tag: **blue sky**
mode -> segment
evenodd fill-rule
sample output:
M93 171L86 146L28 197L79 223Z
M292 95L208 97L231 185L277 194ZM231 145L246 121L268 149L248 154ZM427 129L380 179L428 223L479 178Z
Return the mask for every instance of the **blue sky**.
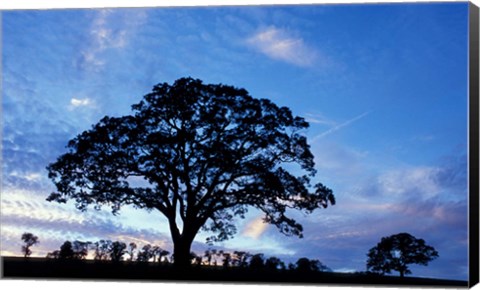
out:
M45 199L54 188L44 168L63 153L68 140L87 129L105 115L120 116L130 113L130 105L137 103L156 83L173 81L184 76L199 78L208 83L222 83L245 88L256 98L269 98L279 105L291 107L293 113L307 119L311 125L307 133L318 171L316 179L333 189L337 199L336 205L307 216L295 214L304 226L304 239L281 236L275 227L262 224L260 213L252 209L245 220L238 220L238 233L234 239L216 245L217 248L258 252L292 261L304 256L317 259L336 271L365 271L366 254L382 237L406 231L424 240L438 250L440 257L427 267L412 266L413 275L457 279L468 279L467 202L467 14L467 3L399 4L162 8L2 11L2 114L3 134L2 138L1 255L20 255L21 233L29 231L39 235L41 244L32 249L35 256L44 256L68 239L98 240L105 239L153 243L172 250L166 222L160 214L125 208L118 217L106 211L77 212L72 204L62 205L48 203ZM203 252L205 234L199 234L193 248Z

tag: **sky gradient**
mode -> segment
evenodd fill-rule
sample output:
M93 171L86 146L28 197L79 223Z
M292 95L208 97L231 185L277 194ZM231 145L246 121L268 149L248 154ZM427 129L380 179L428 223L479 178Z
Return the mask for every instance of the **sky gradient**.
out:
M467 181L467 130L468 4L436 4L332 5L295 6L102 9L24 11L2 11L2 122L1 255L20 255L21 234L27 230L39 236L40 245L32 247L33 256L43 256L59 247L66 240L120 240L125 242L152 243L172 251L166 220L158 213L125 208L116 217L106 210L79 212L72 203L61 205L44 200L54 189L45 167L66 151L67 142L105 116L123 116L157 83L168 82L187 76L201 79L206 83L222 83L247 89L253 97L270 99L279 105L290 107L295 115L303 116L311 125L307 133L318 171L316 180L333 189L338 204L306 216L293 213L304 226L304 238L284 237L274 227L261 223L261 213L252 209L244 220L238 220L238 233L232 240L214 245L217 249L240 250L276 256L290 263L304 256L321 261L335 271L365 271L366 254L382 237L406 231L435 247L441 256L427 267L411 266L413 275L466 280L468 276ZM206 233L196 237L193 250L204 252Z

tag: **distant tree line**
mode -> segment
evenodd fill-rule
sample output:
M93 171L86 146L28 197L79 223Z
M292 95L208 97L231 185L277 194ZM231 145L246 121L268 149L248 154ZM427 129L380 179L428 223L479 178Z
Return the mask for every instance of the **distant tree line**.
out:
M147 244L140 248L133 242L127 244L119 241L103 240L95 242L74 240L76 241L65 241L60 247L60 249L47 253L46 258L50 259L73 260L86 260L90 252L96 261L108 261L119 262L123 261L148 262L168 264L174 263L174 255L170 255L170 252L155 245ZM265 257L265 255L260 253L254 254L244 251L236 251L230 252L222 250L208 249L201 256L191 251L190 256L190 263L193 265L211 266L228 268L231 267L246 268L258 270L295 270L303 272L330 272L331 269L318 260L304 257L299 259L294 263L285 264L282 260L276 257ZM32 254L30 247L39 243L39 238L31 233L24 233L21 238L25 245L22 246L22 252L26 258Z
M231 267L246 268L257 270L262 270L262 269L275 271L276 270L295 270L307 272L323 272L330 271L332 270L318 260L305 258L305 257L298 259L296 263L290 263L287 265L280 259L274 256L268 257L261 253L253 254L243 251L228 252L221 250L210 249L205 251L204 256L199 256L194 253L191 253L192 259L192 263L196 265L217 266L221 266L225 268Z
M168 263L169 261L168 257L171 252L164 250L158 246L148 244L144 245L141 249L137 249L137 243L132 242L127 245L126 243L118 241L102 240L95 242L84 242L76 240L77 241L65 241L61 246L59 250L56 250L47 254L47 258L54 259L59 259L82 260L86 259L91 252L94 260L101 261L109 261L118 262L122 261L155 262L163 262Z
M122 261L149 262L166 264L170 264L174 262L174 255L170 255L170 252L155 245L147 244L140 248L133 242L127 244L123 242L107 240L101 240L97 242L84 242L76 240L77 241L65 241L58 250L48 253L46 257L50 259L75 260L84 260L91 252L95 261L109 261L118 262ZM192 265L203 266L211 266L228 268L230 267L247 268L257 270L295 270L303 272L324 272L332 270L316 259L301 258L295 263L290 263L287 265L280 259L276 257L267 257L263 254L253 254L243 251L236 251L230 252L222 250L208 249L201 256L191 251L190 256L190 261Z
M417 264L426 266L431 261L439 257L439 253L431 246L427 245L423 239L418 239L407 233L401 233L383 238L377 245L369 250L367 264L367 274L385 275L397 270L402 278L407 274L411 274L408 264ZM170 264L175 262L175 257L170 252L155 245L147 244L140 248L133 242L127 244L119 241L103 240L95 242L76 241L66 241L56 250L47 254L46 258L66 260L84 260L89 255L89 251L93 251L93 259L99 261L111 261L116 262L125 261L148 262ZM228 268L232 267L274 271L286 270L304 272L331 272L331 269L318 260L303 257L287 265L277 257L265 257L263 253L253 254L243 251L230 252L222 250L207 249L202 256L190 251L189 261L191 265L204 266L210 266ZM25 232L21 237L24 245L20 248L26 259L32 254L31 247L39 243L39 238L33 234Z

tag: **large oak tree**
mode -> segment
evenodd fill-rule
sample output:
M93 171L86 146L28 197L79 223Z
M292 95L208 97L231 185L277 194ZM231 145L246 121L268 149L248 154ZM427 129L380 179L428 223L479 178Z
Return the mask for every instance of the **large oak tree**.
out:
M333 191L320 183L312 185L310 180L315 176L314 159L303 133L309 124L302 118L293 116L290 109L278 106L266 99L256 99L250 96L246 90L224 85L203 84L199 79L183 78L170 85L166 83L156 85L151 93L147 94L140 103L132 106L133 114L121 117L104 117L90 129L80 134L68 143L68 151L47 167L50 178L56 186L56 192L51 193L47 200L63 203L70 199L75 200L78 209L83 210L92 204L97 208L107 204L115 214L123 205L132 205L138 208L160 211L168 221L174 247L174 263L179 266L188 265L191 244L199 230L210 231L214 233L210 241L224 240L235 234L234 217L243 217L250 205L265 213L264 221L276 225L283 234L302 236L302 225L286 215L289 208L309 213L320 207L324 208L335 203Z

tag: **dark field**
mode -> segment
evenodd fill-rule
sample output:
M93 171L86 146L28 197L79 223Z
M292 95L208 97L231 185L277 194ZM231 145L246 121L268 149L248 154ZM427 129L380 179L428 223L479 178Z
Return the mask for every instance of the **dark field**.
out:
M188 271L175 271L171 265L162 265L153 263L121 262L123 263L101 262L89 260L79 261L66 261L37 258L2 257L3 278L14 279L26 279L31 278L81 280L111 280L120 281L124 280L137 281L183 281L249 283L290 284L313 284L360 285L382 285L427 286L468 287L467 281L460 281L407 277L403 278L397 277L360 274L330 273L326 272L320 273L303 273L296 271L273 271L261 270L257 271L245 268L230 268L202 266L194 266Z

